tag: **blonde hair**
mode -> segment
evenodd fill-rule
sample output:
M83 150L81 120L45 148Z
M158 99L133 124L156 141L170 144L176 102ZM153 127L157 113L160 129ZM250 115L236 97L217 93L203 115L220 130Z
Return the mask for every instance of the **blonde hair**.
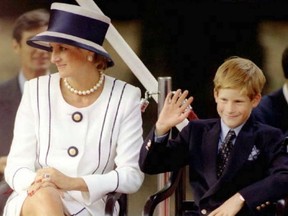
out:
M263 88L266 82L266 79L261 69L254 63L251 60L235 56L234 56L224 61L224 62L217 70L213 81L214 83L214 92L218 93L219 89L240 89L240 93L244 95L245 93L252 100L256 95L261 94Z

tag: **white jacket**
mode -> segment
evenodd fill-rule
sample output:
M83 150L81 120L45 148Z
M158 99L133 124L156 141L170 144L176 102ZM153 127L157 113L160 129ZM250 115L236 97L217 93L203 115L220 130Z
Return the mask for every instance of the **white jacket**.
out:
M144 175L138 167L139 150L143 142L142 133L142 120L140 106L140 100L141 94L140 89L124 82L105 75L105 81L103 90L100 96L92 105L82 108L77 108L67 104L61 94L59 73L44 76L26 82L23 96L16 117L14 132L14 136L5 171L6 182L15 190L7 202L5 210L7 216L19 215L22 204L27 195L27 189L34 180L36 170L46 166L53 167L65 174L72 177L82 177L90 190L87 194L77 191L69 191L66 195L87 209L91 215L103 215L105 203L103 199L108 192L115 191L126 193L135 193L140 187L144 179ZM79 111L83 117L80 122L73 121L72 114ZM70 146L78 150L77 156L71 156L67 153ZM65 202L66 207L70 209L70 202ZM77 207L71 201L71 208Z

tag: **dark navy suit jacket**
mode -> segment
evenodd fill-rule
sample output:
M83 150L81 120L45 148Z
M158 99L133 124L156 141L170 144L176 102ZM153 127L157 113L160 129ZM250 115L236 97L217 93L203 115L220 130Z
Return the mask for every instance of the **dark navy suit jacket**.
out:
M264 96L263 97L260 103L253 111L253 113L258 121L260 121L263 123L268 124L281 129L288 137L288 105L287 101L286 101L283 93L283 89L281 88L276 91Z
M204 209L209 213L237 192L240 192L246 201L244 206L238 215L244 216L255 215L273 215L269 204L288 195L288 158L286 149L283 143L284 138L280 130L254 121L251 116L241 130L236 139L228 164L221 177L217 180L216 173L216 159L218 151L218 144L221 130L220 119L200 120L193 120L185 127L181 131L176 138L159 143L154 142L154 128L147 137L141 149L139 163L140 167L144 173L155 174L174 170L189 164L189 178L194 198L199 210L197 215L201 215L200 211ZM256 210L262 205L261 210Z
M13 136L13 131L15 118L18 107L22 96L17 76L12 79L7 81L6 81L0 85L0 156L7 155L8 155Z

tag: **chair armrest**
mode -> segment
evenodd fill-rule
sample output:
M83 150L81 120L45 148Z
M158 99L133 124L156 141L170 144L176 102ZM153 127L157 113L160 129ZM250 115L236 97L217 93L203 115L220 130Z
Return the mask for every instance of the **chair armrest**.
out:
M158 204L164 200L168 198L174 193L181 178L184 170L183 168L176 171L172 172L168 181L163 188L154 194L149 197L148 198L145 204L143 212L143 216L149 216L153 215L155 209Z
M1 180L0 183L0 193L1 195L7 193L5 192L10 191L10 187L9 186L6 182L5 180Z
M0 183L0 215L4 214L3 213L3 210L7 200L12 191L12 190L6 182L5 180L1 180Z
M288 214L288 196L287 198L279 200L276 203L276 216L287 216Z
M127 214L127 195L122 193L116 192L112 192L108 194L107 197L105 208L105 216L112 216L113 214L114 209L116 202L118 202L120 207L120 209L119 216L126 216Z

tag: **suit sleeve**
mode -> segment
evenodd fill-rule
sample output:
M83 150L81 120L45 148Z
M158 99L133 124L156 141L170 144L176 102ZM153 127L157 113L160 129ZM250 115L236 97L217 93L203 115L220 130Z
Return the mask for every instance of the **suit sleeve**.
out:
M185 127L177 136L175 139L171 139L167 136L160 142L156 142L155 137L155 125L146 138L141 148L139 162L140 167L142 171L148 174L156 174L160 173L173 171L178 169L186 165L188 160L188 133L189 127Z
M257 212L256 207L269 202L273 202L283 198L287 196L288 191L287 187L288 177L288 160L287 147L288 146L284 145L283 138L284 138L278 130L272 134L268 134L267 137L265 135L266 143L266 148L265 152L268 163L268 170L267 177L252 184L240 190L241 195L243 196L248 207L253 211ZM257 196L254 195L257 194Z

